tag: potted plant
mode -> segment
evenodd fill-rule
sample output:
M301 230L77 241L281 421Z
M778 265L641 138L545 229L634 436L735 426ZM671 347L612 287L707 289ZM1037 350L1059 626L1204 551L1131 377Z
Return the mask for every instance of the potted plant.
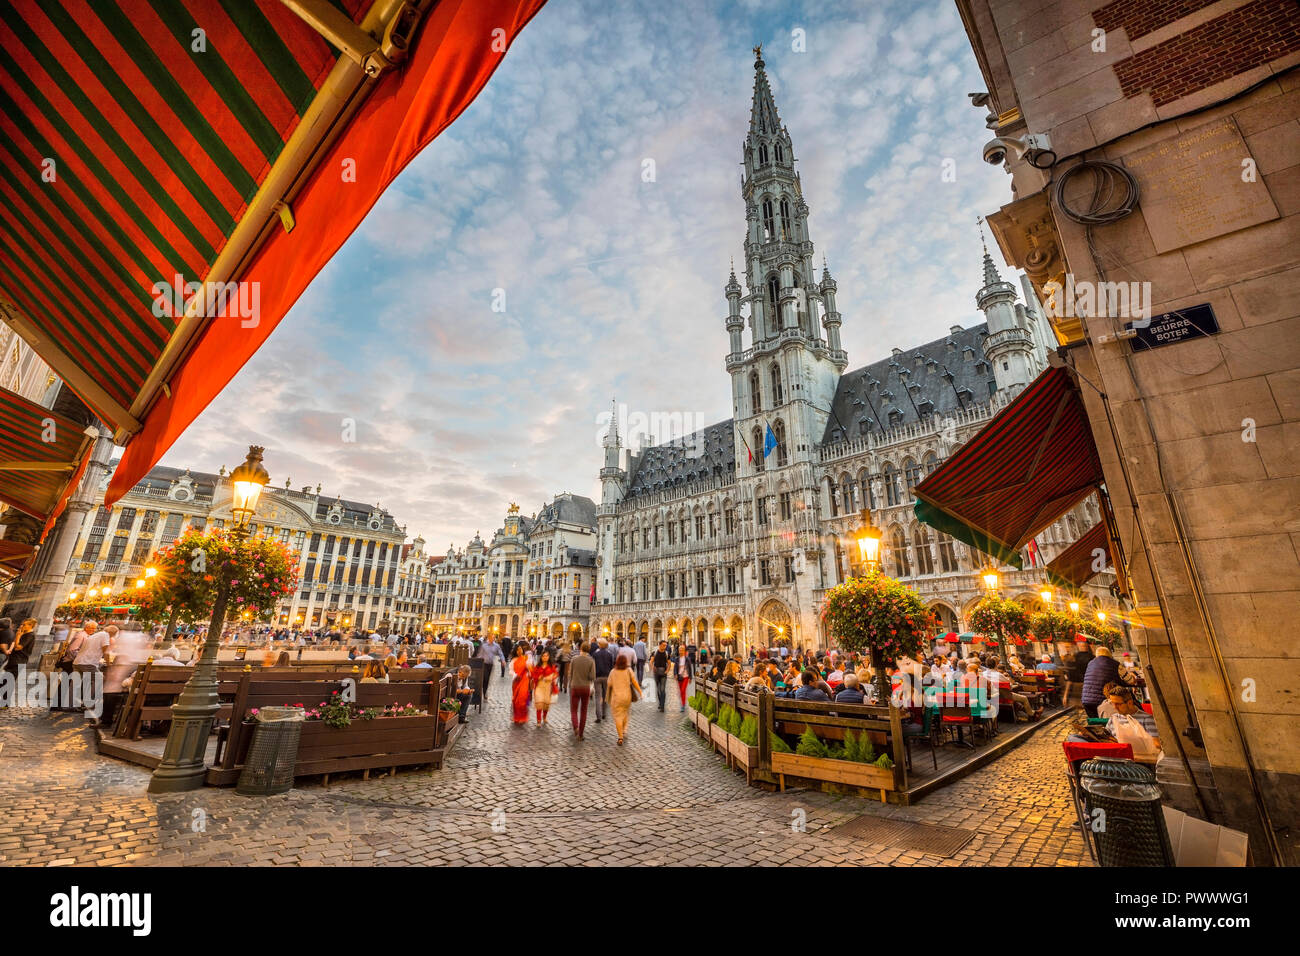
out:
M883 803L887 798L887 793L899 788L893 760L886 754L876 755L867 734L857 736L846 730L844 743L827 746L809 726L805 730L794 753L773 751L771 758L772 773L777 774L783 790L786 775L823 782L877 790Z
M935 625L933 616L915 590L877 571L872 571L864 576L851 578L827 592L822 618L827 630L839 643L842 649L851 652L868 651L876 676L877 700L882 703L890 701L891 689L885 666L886 662L913 655L923 647Z
M458 716L461 706L461 702L453 698L443 698L438 705L438 717L444 724Z
M1024 606L1015 601L990 594L982 598L972 610L969 617L969 624L976 631L993 636L997 646L1000 663L1006 661L1006 640L1013 635L1022 635L1031 629L1029 616Z

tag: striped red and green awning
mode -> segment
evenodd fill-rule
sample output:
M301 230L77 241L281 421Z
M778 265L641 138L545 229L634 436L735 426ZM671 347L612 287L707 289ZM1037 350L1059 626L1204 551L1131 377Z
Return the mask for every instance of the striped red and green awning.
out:
M1080 538L1049 562L1046 569L1050 581L1059 587L1072 589L1081 587L1094 576L1113 565L1110 541L1104 520L1092 526Z
M136 483L254 353L403 167L474 100L514 38L546 0L69 0L7 0L0 7L0 312L112 431L126 451L109 488L110 503Z
M82 427L64 416L5 389L0 389L0 502L39 519L47 529L61 510L66 492L76 487L86 460L84 453L91 443Z
M1069 372L1063 368L1048 368L951 457L916 487L914 512L920 520L1018 569L1024 565L1019 551L1038 532L1101 485L1103 474L1087 416Z
M15 577L22 572L34 556L35 546L0 539L0 584Z

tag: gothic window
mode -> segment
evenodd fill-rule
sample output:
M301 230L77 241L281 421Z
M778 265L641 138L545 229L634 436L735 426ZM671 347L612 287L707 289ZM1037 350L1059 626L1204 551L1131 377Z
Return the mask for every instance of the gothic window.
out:
M911 577L911 571L906 538L900 527L895 526L891 538L891 548L894 565L895 577L900 578Z
M768 156L766 144L760 144L758 153L759 157L759 166L765 166L768 164Z
M902 496L899 470L891 463L886 463L884 470L884 477L886 488L887 506L896 506L900 504Z
M933 452L927 452L923 461L923 468L924 474L928 475L934 472L938 465L937 455Z
M827 478L827 483L829 499L830 517L836 517L839 513L839 504L837 496L837 490L835 481L831 478Z
M913 544L915 548L918 574L927 575L934 573L933 560L930 550L928 534L922 526L918 525L913 529Z
M862 490L861 495L863 502L862 507L876 508L877 505L867 469L864 469L858 473L858 482L859 486Z
M758 427L754 427L752 434L750 449L754 456L754 462L756 470L760 472L764 470L763 441L763 433Z
M767 286L769 307L772 318L772 332L778 331L783 327L783 323L779 308L779 299L780 291L779 280L776 274L769 275Z
M851 478L846 474L841 477L840 483L842 491L842 497L843 509L846 514L850 514L858 510L855 501L854 486Z
M762 406L760 386L760 377L757 371L752 371L749 377L749 383L751 402L751 412L756 415L762 410Z
M779 511L781 520L789 521L792 517L792 493L789 491L782 491L779 495Z
M776 143L774 148L775 152L775 158L778 163L784 163L784 158L782 144L778 142Z
M762 203L762 209L764 232L764 240L770 240L774 239L776 234L774 226L773 207L771 199L765 198Z
M773 365L770 371L774 401L774 405L779 405L784 402L782 378L780 367L777 365Z
M790 209L788 199L782 198L779 203L781 222L781 239L791 239L791 230L790 226L791 222Z
M958 565L951 538L947 534L938 533L937 538L941 569L946 573L958 571Z
M915 487L921 480L921 470L919 465L915 461L909 460L905 464L905 470L906 486L909 490Z
M735 508L729 505L725 507L723 514L724 524L724 534L731 535L735 533Z

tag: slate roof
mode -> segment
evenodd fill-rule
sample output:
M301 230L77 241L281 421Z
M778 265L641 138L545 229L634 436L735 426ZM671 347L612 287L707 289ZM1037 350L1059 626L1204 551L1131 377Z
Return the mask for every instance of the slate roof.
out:
M596 527L596 505L590 498L569 494L558 496L544 506L538 514L536 521L537 525L564 523L592 528Z
M669 487L707 478L720 477L728 482L735 479L734 418L708 426L686 437L644 449L632 462L627 498L632 498Z
M990 400L995 380L991 365L983 355L983 341L987 335L986 323L964 329L956 328L948 335L920 346L906 350L841 376L822 440L823 445L861 438L867 431L878 431L916 422L926 416L941 416ZM944 376L951 372L951 382Z

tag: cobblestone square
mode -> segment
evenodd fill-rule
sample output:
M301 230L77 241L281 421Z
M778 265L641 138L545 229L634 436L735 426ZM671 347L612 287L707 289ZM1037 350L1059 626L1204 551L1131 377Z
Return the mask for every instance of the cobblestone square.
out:
M589 724L585 741L577 741L569 728L566 696L559 697L550 725L511 726L508 696L499 687L481 714L473 714L442 771L408 771L365 781L358 775L321 783L306 780L288 794L269 798L246 798L229 789L210 788L184 795L148 796L148 771L94 753L92 734L77 716L31 711L0 711L0 799L9 810L0 826L0 863L8 865L303 865L631 865L745 866L804 865L947 866L976 865L1077 866L1089 863L1070 805L1060 748L1065 725L1052 726L990 765L909 807L886 806L864 799L810 792L767 793L749 787L700 741L674 706L661 715L650 700L633 706L627 746L617 748L611 724ZM862 813L975 830L975 836L952 859L853 841L831 831Z

